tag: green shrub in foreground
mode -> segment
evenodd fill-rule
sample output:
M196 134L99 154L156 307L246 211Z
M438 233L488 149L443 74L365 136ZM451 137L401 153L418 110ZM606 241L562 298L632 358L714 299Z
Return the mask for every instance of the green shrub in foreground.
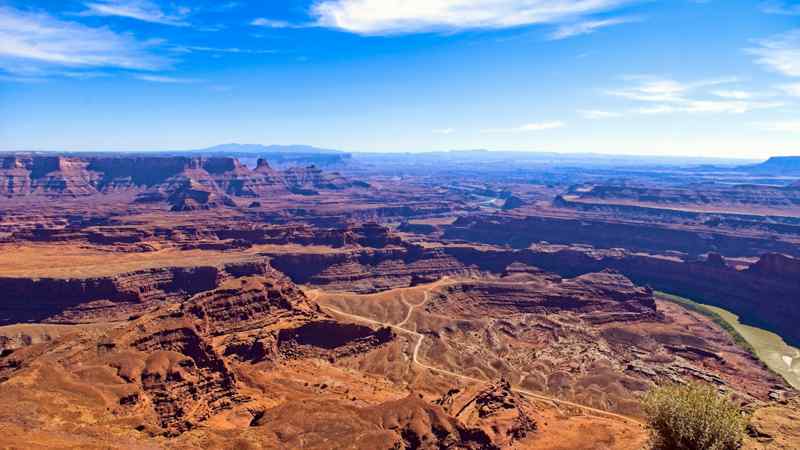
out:
M714 387L697 383L685 385L671 385L656 387L646 394L643 400L643 404L653 436L654 449L687 450L729 450L738 449L741 445L747 423L739 408L727 397L719 395Z

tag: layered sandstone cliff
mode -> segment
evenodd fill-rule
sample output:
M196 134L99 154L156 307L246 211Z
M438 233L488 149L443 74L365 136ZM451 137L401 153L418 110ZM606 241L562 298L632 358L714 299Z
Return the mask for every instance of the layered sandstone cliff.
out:
M338 174L325 172L313 166L277 171L271 168L265 160L260 160L254 171L232 157L138 156L132 155L75 157L16 154L0 158L0 196L17 197L36 195L71 198L98 194L131 193L139 195L139 201L161 201L190 186L196 203L209 203L200 199L202 191L211 196L229 196L251 198L285 195L291 192L306 194L315 194L322 190L339 190L354 187L367 187L366 183L352 182Z
M263 261L224 264L217 266L171 267L147 269L107 276L83 278L48 278L0 277L0 291L4 292L3 300L0 304L0 323L5 324L21 322L48 321L57 323L86 322L122 317L147 309L150 305L175 300L185 299L197 293L216 288L231 277L264 274L270 271L268 264Z

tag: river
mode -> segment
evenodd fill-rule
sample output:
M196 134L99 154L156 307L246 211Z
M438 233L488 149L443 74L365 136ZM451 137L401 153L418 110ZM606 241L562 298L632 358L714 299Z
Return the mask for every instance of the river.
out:
M715 306L703 304L703 306L716 313L732 326L754 349L757 355L769 368L783 376L794 388L800 389L800 349L790 346L777 334L755 327L743 324L739 320L739 316L727 310Z

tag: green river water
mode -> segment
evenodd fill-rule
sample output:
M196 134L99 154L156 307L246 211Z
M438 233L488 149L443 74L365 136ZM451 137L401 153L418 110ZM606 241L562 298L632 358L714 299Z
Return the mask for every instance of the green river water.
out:
M731 312L715 306L702 304L703 306L716 313L732 326L754 349L757 355L769 368L783 376L793 387L800 389L800 349L790 346L777 334L755 327L742 324L738 316Z

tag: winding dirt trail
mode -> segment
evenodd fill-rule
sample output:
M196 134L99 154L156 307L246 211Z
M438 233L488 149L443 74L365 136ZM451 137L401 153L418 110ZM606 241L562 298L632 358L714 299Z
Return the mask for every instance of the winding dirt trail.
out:
M321 305L322 307L331 311L338 315L354 320L391 328L397 331L415 336L416 340L412 355L413 363L425 369L442 374L481 384L491 384L488 381L425 364L419 360L419 352L425 336L419 332L402 327L407 323L415 309L424 305L429 299L431 290L444 284L446 277L430 285L424 293L424 300L415 306L406 302L403 297L402 301L410 307L403 321L395 324L376 320L366 317L348 313L328 305ZM549 396L512 386L513 391L543 402L548 403L557 408L561 406L573 407L594 415L602 417L616 419L640 425L646 425L642 420L623 415ZM320 292L315 290L310 293L314 302L319 298Z

